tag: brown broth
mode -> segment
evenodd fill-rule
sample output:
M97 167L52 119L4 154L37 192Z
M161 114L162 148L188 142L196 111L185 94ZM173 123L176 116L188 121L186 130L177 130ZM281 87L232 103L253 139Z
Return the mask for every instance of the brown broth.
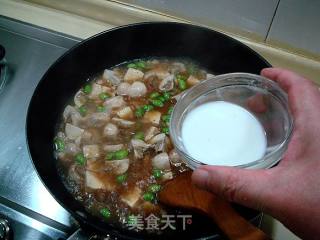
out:
M154 106L154 111L160 112L161 116L167 116L170 108L175 104L176 100L172 97L182 92L176 79L178 74L186 79L191 75L188 66L195 66L191 61L179 61L163 59L147 59L142 62L147 66L140 69L144 77L135 81L143 82L147 90L146 95L139 97L123 96L124 106L104 110L109 117L102 120L90 120L97 112L97 106L103 106L104 102L99 96L95 96L91 93L85 93L86 86L79 90L80 98L84 100L82 106L76 106L73 99L69 105L73 111L66 118L61 120L55 141L57 161L60 174L66 186L76 199L83 203L88 212L100 217L102 221L106 221L126 228L127 216L140 214L145 217L152 213L157 216L167 212L167 208L159 204L157 200L157 193L154 193L154 200L148 201L144 199L143 194L147 192L151 184L164 184L168 179L153 177L153 169L152 158L159 154L153 146L148 147L141 159L135 156L131 141L137 132L144 132L144 136L151 126L156 126L161 134L161 129L168 128L168 124L161 120L159 126L149 122L144 117L131 116L123 118L133 122L132 126L124 128L121 124L109 119L116 117L120 118L116 113L128 105L133 113L142 106L150 104L150 94L155 91L163 95L158 86L163 79L161 74L174 74L174 87L168 91L171 95L170 99L164 102L163 108ZM125 171L126 179L122 184L117 181L117 177L122 174L114 173L118 168L110 167L106 158L109 152L104 149L106 145L116 145L123 144L122 149L128 150L128 156L123 157L129 160L129 168ZM117 95L116 91L117 87L113 85L111 80L103 77L103 73L99 73L88 83L91 87L95 82L105 89L101 92L107 93L110 98ZM99 151L95 157L86 158L81 165L76 156L83 153L86 145L96 145ZM169 156L170 169L163 169L162 173L172 173L173 177L186 169L182 162L173 161ZM113 72L122 82L130 63L126 63L112 68ZM77 139L71 139L65 129L68 123L81 129L82 133ZM105 126L111 122L118 128L118 133L114 138L103 135ZM130 206L120 198L138 190L138 199L134 205ZM86 182L89 178L85 172L90 172L104 187L90 188ZM206 79L206 71L196 68L192 70L192 75L199 80ZM169 153L174 149L167 133L166 147L161 152ZM101 209L109 209L110 217L101 216ZM151 71L158 71L159 74L150 74ZM84 113L79 117L79 112ZM150 77L145 78L149 73ZM130 64L138 63L135 61ZM143 140L150 145L148 141Z

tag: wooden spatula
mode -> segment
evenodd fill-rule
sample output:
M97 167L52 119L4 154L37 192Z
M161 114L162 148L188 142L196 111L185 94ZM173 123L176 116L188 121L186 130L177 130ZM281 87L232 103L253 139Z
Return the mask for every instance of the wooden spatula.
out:
M165 184L159 194L159 200L164 204L174 207L189 209L198 211L211 217L218 226L229 239L233 240L237 239L255 240L261 240L270 239L266 234L259 229L255 227L238 214L231 206L229 203L206 191L198 189L197 187L192 184L191 177L192 171L187 171Z

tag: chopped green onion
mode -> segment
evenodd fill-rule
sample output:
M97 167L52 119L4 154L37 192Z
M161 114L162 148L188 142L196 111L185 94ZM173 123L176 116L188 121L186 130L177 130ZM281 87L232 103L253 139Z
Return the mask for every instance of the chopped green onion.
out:
M124 149L116 151L114 153L114 159L119 160L126 158L128 155L128 150Z
M157 179L161 178L163 176L163 172L162 171L158 169L154 169L152 175Z
M65 147L65 143L64 143L63 139L59 138L55 138L54 143L55 149L59 152L60 152L64 151Z
M169 132L169 128L167 127L163 127L161 130L161 132L167 134L168 136Z
M126 66L129 68L133 68L136 69L143 70L148 67L147 66L147 65L145 61L136 61L138 62L130 63Z
M170 97L170 93L166 92L164 92L162 96L163 96L163 97L167 102L169 100L171 96Z
M136 67L140 69L145 69L146 67L146 62L144 61L140 61L136 62Z
M100 112L105 112L106 108L103 106L97 106L97 111Z
M178 86L180 90L185 90L187 88L186 81L182 80L183 79L178 79Z
M110 95L106 93L101 93L100 92L99 97L102 101L104 101L109 98L110 98Z
M79 113L83 116L85 116L87 113L87 109L83 104L82 106L78 108Z
M100 213L103 217L107 219L111 217L111 213L109 209L107 208L102 208L101 210L100 208Z
M170 121L170 117L172 116L169 115L164 115L161 117L164 122L166 122Z
M146 105L144 105L143 108L145 112L147 112L153 110L154 108L152 105L148 104Z
M143 194L143 199L146 201L152 202L155 198L155 195L154 194L150 192L147 192Z
M181 80L186 81L187 79L188 78L183 75L179 74L177 74L176 77L177 80Z
M82 154L84 153L79 153L75 155L75 161L80 165L85 165L86 161L86 159L84 155Z
M125 182L127 178L127 174L120 174L122 175L118 175L116 178L116 181L121 184Z
M106 160L121 160L127 157L129 153L128 150L124 149L123 149L121 150L120 150L112 152L107 153L105 157Z
M167 101L166 100L163 96L159 96L158 98L157 96L157 100L159 100L163 103Z
M85 94L90 94L92 91L92 86L89 84L88 84L84 86L83 91Z
M185 76L178 74L176 77L178 84L179 89L181 90L185 90L187 87L186 81L187 79Z
M174 106L170 106L168 110L168 114L170 114L171 115L173 111Z
M131 63L126 66L129 68L136 68L136 64L132 63Z
M162 101L157 99L152 99L151 102L155 107L163 107L164 105Z
M152 92L154 93L151 93L149 97L152 99L154 99L160 96L160 93L156 92Z
M135 139L145 140L144 139L144 133L140 131L140 132L135 133L133 137Z
M169 126L171 116L169 115L164 115L161 117L163 122L164 122L166 126Z
M157 184L154 184L150 185L148 189L149 191L150 192L155 193L160 191L161 187L161 185Z
M139 118L143 117L143 116L145 113L145 111L143 107L138 107L135 111L135 116Z

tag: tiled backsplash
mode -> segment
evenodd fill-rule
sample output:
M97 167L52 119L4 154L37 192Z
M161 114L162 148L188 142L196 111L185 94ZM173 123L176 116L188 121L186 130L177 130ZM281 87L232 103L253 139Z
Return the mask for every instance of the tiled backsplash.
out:
M199 0L197 1L191 0L121 0L119 2L130 4L190 20L197 23L215 27L247 37L266 42L286 49L295 51L307 56L320 60L320 32L319 28L320 18L320 0L215 0Z
M255 37L261 40L266 39L269 27L273 17L279 0L197 0L199 1L191 0L120 0L120 2L124 2L171 15L180 17L184 19L188 19L203 25L214 26L221 29L242 34L251 37Z
M320 0L281 0L279 5L267 38L267 42L273 44L287 44L283 47L291 47L295 48L295 51L307 51L311 54L320 59Z

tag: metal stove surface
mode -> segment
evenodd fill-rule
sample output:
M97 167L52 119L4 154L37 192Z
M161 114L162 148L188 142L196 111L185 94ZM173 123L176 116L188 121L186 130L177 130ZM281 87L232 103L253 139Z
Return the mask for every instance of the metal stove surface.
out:
M27 109L34 90L41 77L52 63L68 49L74 45L80 40L2 17L0 17L0 44L7 50L5 55L7 70L6 83L0 91L0 218L6 218L12 227L14 239L54 239L65 238L75 227L75 221L53 198L43 185L34 169L28 152L26 140L25 127ZM0 228L0 232L6 231Z

